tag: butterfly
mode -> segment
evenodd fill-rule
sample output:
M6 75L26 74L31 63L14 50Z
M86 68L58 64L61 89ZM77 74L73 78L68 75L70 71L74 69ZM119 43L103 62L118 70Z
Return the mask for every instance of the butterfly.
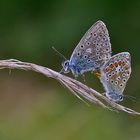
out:
M85 72L92 71L99 69L103 64L111 58L111 45L109 36L108 31L105 24L101 21L97 21L96 23L92 25L90 29L87 31L78 44L74 50L69 60L63 61L65 62L61 64L63 68L61 72L67 73L71 71L74 76L76 77L80 75L83 75Z
M105 89L106 93L105 93L108 98L113 101L118 102L123 100L123 92L126 86L126 84L129 78L130 78L131 70L131 57L129 53L127 52L121 52L111 57L103 66L100 70L100 80L103 85Z

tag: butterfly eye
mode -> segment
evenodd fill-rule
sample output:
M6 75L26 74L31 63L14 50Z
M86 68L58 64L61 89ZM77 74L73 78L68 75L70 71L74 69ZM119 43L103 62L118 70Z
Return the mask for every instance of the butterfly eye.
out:
M63 63L65 64L64 65L65 67L68 66L69 62L67 61Z

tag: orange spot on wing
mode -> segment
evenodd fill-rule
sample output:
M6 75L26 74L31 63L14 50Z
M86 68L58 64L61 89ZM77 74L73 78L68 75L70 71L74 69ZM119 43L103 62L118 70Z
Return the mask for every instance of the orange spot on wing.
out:
M105 70L105 73L107 73L111 70L110 69L108 66Z
M121 65L122 63L122 61L119 61L118 64Z
M130 69L129 68L127 65L123 68L126 70Z
M115 65L114 64L110 64L109 66L112 70L113 69Z
M125 64L124 60L122 63L123 67Z
M118 67L118 63L116 62L114 63L115 67Z

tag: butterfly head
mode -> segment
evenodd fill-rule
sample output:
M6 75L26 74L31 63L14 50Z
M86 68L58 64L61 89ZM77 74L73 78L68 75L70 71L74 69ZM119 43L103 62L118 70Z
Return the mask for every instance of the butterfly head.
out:
M118 94L114 92L111 92L107 94L107 96L109 99L115 101L113 102L118 102L123 101L123 95L122 94Z
M69 60L65 60L62 64L63 70L64 73L68 73L70 71L69 64Z

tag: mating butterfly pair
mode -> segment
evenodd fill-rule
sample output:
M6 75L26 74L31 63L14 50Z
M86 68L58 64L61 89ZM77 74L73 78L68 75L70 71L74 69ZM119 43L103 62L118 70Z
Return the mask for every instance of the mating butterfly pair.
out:
M102 21L98 21L94 24L93 24L91 28L87 31L74 50L70 58L70 60L67 60L62 64L64 73L69 73L67 72L71 71L75 77L89 71L99 71L98 76L105 89L106 93L106 96L111 100L116 101L114 102L122 101L123 99L123 92L125 88L127 82L130 76L131 72L131 58L129 53L125 52L119 53L113 56L111 56L112 51L111 50L111 45L109 37L108 31L105 25Z

